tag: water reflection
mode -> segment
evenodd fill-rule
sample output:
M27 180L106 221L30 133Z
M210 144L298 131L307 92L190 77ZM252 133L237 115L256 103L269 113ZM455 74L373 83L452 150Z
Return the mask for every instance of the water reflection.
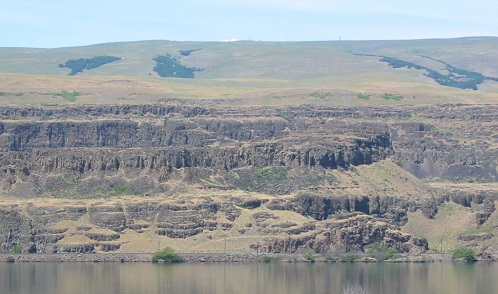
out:
M42 294L67 293L188 293L192 294L221 293L253 294L260 293L286 294L291 293L341 293L341 289L348 284L359 285L369 289L373 294L378 293L418 294L423 293L463 293L467 294L498 293L498 263L460 264L445 263L423 264L333 264L275 263L268 264L260 263L236 264L122 264L106 263L100 264L92 263L0 263L0 293L38 293Z

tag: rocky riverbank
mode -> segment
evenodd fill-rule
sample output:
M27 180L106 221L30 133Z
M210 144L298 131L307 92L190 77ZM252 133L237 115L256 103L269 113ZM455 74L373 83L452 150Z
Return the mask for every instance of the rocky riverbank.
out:
M133 262L152 262L152 258L153 254L144 253L128 254L118 254L112 253L114 254L0 254L0 262L120 262L124 263ZM258 262L263 261L264 255L246 254L221 254L214 253L210 254L180 254L184 262Z
M146 262L152 262L152 254L144 253L128 254L130 253L122 254L0 254L0 262L119 262L123 263ZM239 262L274 262L278 261L285 262L310 262L310 260L306 259L300 254L234 254L212 253L198 254L200 253L187 253L183 254L179 254L184 262L196 263ZM418 263L421 262L448 262L452 261L451 254L424 254L420 255L408 255L400 257L396 259L386 261L395 263L406 262ZM346 262L339 258L327 258L317 255L312 262ZM498 261L498 257L491 254L478 255L478 261ZM373 258L364 256L350 261L359 262L379 262Z
M0 254L0 261L5 262L152 262L152 254Z

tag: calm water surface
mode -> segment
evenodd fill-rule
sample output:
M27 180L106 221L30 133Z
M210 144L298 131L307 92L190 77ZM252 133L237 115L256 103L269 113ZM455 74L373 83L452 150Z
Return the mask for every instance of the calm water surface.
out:
M290 263L202 264L129 264L107 263L0 263L0 294L33 293L49 294L64 293L90 293L94 294L133 293L199 294L218 293L232 293L236 294L253 293L289 294L294 293L342 293L342 289L349 284L368 288L372 294L382 293L415 294L435 293L490 294L498 293L498 263L457 264L449 263L415 264L345 264L337 263L321 264Z

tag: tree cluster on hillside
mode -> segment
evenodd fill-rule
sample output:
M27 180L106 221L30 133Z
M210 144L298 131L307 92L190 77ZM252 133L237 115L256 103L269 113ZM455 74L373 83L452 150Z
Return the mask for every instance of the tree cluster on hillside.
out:
M78 73L83 72L83 70L90 70L112 62L117 61L122 59L121 57L109 56L105 55L103 56L97 56L90 58L86 58L72 59L67 61L63 64L59 64L59 67L63 68L67 68L71 69L70 76L76 75Z
M482 83L486 80L491 80L498 81L498 78L488 77L485 76L480 73L460 69L440 60L425 56L421 56L441 63L445 65L445 69L450 73L446 74L442 74L439 72L417 64L385 56L377 56L382 58L378 61L387 62L392 68L402 68L404 67L427 71L426 76L431 78L441 85L458 88L477 90L477 85Z
M156 62L156 64L153 69L159 76L164 77L192 78L194 78L194 73L197 71L201 71L202 69L194 67L188 67L181 64L178 59L168 54L166 55L160 55L152 59Z
M406 67L410 69L410 68L414 68L419 70L426 69L425 67L409 62L393 58L384 56L378 61L390 63L388 65L394 68L401 68Z
M192 53L200 50L202 49L191 49L187 50L179 50L179 53L183 56L188 56Z

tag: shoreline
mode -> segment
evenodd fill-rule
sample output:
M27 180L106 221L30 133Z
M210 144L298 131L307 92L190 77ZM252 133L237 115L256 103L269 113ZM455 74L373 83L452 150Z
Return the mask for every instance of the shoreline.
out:
M84 254L80 253L30 254L1 253L0 256L0 262L28 262L32 263L47 262L90 262L94 263L98 262L125 263L152 263L153 253L96 253ZM381 262L369 257L362 257L353 261L347 261L339 259L330 260L317 255L315 260L308 260L304 258L302 254L258 254L250 253L246 254L242 253L179 253L178 255L182 258L182 262L191 263L219 263L242 262L315 262L319 263L324 262L358 262L362 263L377 262ZM394 263L421 263L444 262L466 262L459 260L452 260L451 254L425 254L414 256L405 256L392 260L387 260L382 262ZM477 260L480 261L497 261L496 256L490 255L492 258Z

